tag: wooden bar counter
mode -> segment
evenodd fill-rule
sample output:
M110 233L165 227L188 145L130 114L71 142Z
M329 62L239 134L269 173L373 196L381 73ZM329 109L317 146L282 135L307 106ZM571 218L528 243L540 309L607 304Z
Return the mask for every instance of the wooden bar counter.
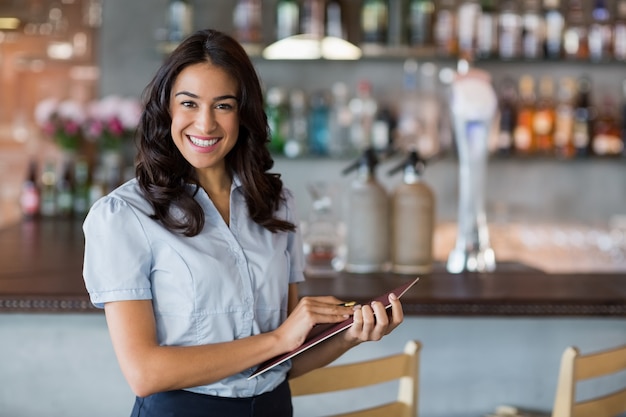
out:
M450 274L438 263L432 273L423 275L417 285L402 298L406 315L414 316L626 316L626 273L612 273L550 274L515 263L501 263L495 272L479 274L475 273ZM89 301L82 278L82 270L84 239L81 220L45 219L34 221L23 221L7 225L0 229L0 312L100 312ZM334 295L341 299L364 302L414 278L390 273L366 274L350 274L341 272L323 275L313 274L301 286L301 295Z

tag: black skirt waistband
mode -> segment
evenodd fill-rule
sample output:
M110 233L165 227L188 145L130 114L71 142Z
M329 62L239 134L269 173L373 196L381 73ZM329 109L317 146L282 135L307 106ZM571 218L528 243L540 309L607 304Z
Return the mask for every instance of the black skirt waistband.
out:
M130 417L267 417L293 417L293 411L288 381L284 380L275 390L254 397L240 398L221 397L196 393L184 390L177 390L154 394L146 397L137 397Z

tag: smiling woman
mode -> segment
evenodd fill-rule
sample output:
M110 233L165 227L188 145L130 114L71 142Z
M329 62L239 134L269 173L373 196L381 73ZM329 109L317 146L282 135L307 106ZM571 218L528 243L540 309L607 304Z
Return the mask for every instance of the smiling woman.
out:
M169 415L171 410L184 417L228 415L235 417L292 417L288 379L327 364L361 342L380 340L403 321L402 307L396 295L389 294L390 316L380 300L357 308L341 305L341 300L331 296L299 298L297 284L304 280L303 248L293 193L283 185L280 175L269 172L274 163L268 149L269 132L261 85L252 62L241 45L227 34L207 28L188 36L166 59L144 92L144 109L139 123L136 176L93 204L84 224L85 240L84 280L94 306L105 309L109 331L122 372L137 396L131 416L158 417ZM339 323L352 315L354 324L340 335L254 378L253 370L264 361L299 347L316 323Z

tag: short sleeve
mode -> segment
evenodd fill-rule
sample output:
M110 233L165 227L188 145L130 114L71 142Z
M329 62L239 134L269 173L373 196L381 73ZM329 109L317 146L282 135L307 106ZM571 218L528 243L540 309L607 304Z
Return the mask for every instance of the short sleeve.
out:
M132 207L125 201L115 197L108 196L100 199L92 207L83 224L83 230L85 237L85 249L83 271L83 278L92 303L98 308L102 308L106 302L128 300L143 300L152 298L151 287L149 278L152 261L151 248L145 234L141 223Z
M296 229L295 232L290 232L288 247L290 255L290 271L289 283L295 283L305 281L304 270L304 264L303 243L299 219L296 209L296 203L292 192L286 189L284 191L286 203L287 215L287 220L296 225Z

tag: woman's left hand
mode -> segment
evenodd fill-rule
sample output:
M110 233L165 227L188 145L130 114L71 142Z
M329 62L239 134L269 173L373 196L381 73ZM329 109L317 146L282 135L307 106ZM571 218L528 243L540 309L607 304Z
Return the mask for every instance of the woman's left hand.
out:
M344 335L345 339L352 343L359 343L367 341L377 341L394 330L399 325L402 323L404 317L401 302L394 294L389 295L391 315L381 302L376 301L368 305L359 306L355 307L353 318L353 324Z

